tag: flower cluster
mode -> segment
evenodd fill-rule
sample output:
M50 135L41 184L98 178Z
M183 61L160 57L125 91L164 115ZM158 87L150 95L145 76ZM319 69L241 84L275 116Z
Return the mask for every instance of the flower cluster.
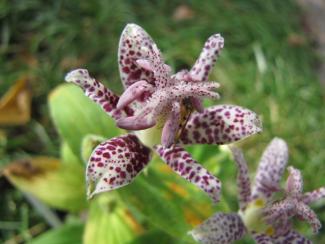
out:
M171 69L165 62L157 46L149 35L139 26L135 24L128 24L122 33L119 45L118 60L121 79L125 89L121 97L115 94L101 83L90 76L87 70L79 69L71 71L65 78L67 82L71 82L81 87L86 95L103 109L110 116L114 118L118 127L133 131L126 135L110 139L97 146L90 157L87 167L88 196L118 188L130 183L150 161L150 149L155 150L168 165L178 174L207 192L216 203L219 199L221 184L219 180L205 169L190 156L181 146L191 144L225 144L234 142L252 135L261 131L261 124L256 114L248 109L233 105L216 105L204 110L201 102L202 98L219 98L218 94L213 90L219 87L218 83L206 81L214 65L220 52L224 45L224 41L220 34L215 34L208 38L198 59L190 70L182 70L172 75Z
M279 182L287 164L288 156L288 148L286 143L281 139L275 137L264 152L259 164L255 179L255 183L251 189L250 181L248 175L248 167L241 151L236 148L231 148L238 168L237 182L239 194L239 203L240 209L238 213L218 213L214 215L190 232L194 238L202 243L208 244L217 243L230 243L243 237L244 234L249 232L257 243L271 244L272 243L280 244L287 243L310 243L312 242L293 230L291 223L291 219L296 216L300 219L308 222L312 227L314 233L317 233L321 226L320 222L314 212L308 205L314 202L325 197L325 186L311 192L303 193L303 182L300 171L292 167L288 167L289 176L288 176L285 188L281 189ZM279 194L284 196L279 197Z

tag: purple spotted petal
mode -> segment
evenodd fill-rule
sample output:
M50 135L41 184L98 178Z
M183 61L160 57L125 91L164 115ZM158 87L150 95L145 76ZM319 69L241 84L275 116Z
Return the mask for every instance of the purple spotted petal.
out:
M270 224L275 228L277 233L281 233L286 232L284 228L288 225L287 224L283 225L283 223L288 223L293 216L297 216L301 219L306 221L312 226L314 234L315 232L316 234L321 227L321 224L316 215L314 211L307 205L295 198L289 196L283 200L275 203L271 206L265 209L264 212L266 221Z
M224 47L224 40L221 36L220 34L214 34L213 36L209 37L205 44L199 57L194 65L190 71L189 74L192 80L197 81L206 81L210 72L212 69L216 61L221 49Z
M191 102L193 106L193 107L197 112L202 113L204 112L204 107L202 101L202 99L194 97L191 98Z
M301 202L299 202L299 203L296 207L296 211L298 216L302 219L308 222L311 226L313 230L314 234L318 233L319 229L321 228L321 224L315 212L307 205Z
M152 110L145 110L144 113L139 116L132 116L124 118L119 119L117 122L117 126L120 128L126 129L129 130L142 130L150 128L156 125L156 121L151 114Z
M276 202L269 206L265 208L263 212L264 212L265 220L268 224L272 225L275 230L276 235L281 235L288 232L291 227L291 224L289 220L291 217L295 215L295 209L298 203L296 200L286 199L279 202Z
M149 60L145 59L140 59L136 60L137 65L142 68L151 72L154 72L154 67L153 65Z
M256 243L257 244L274 244L271 237L267 235L262 233L252 232L251 234Z
M169 80L171 68L165 64L161 54L157 46L149 35L139 26L135 24L128 24L122 33L119 46L119 56L118 54L121 78L125 87L127 87L139 80L146 80L150 83L154 84L158 87L165 87Z
M154 84L154 76L153 72L147 70L141 67L137 64L137 60L145 58L147 54L143 52L143 48L148 48L152 49L152 46L155 45L154 42L147 32L139 26L135 24L128 24L124 29L121 35L119 45L118 53L118 57L119 69L122 82L125 88L140 80L145 80L149 83Z
M165 147L169 147L175 142L176 134L179 128L179 123L181 112L181 107L179 103L178 102L174 102L172 106L172 110L169 117L166 122L164 126L162 131L161 144Z
M86 96L88 96L91 100L100 105L103 110L111 116L116 119L127 116L132 115L133 113L132 109L126 106L124 107L124 111L116 111L116 107L119 97L113 93L113 92L106 88L103 84L91 77L89 75L88 71L84 69L77 69L70 72L66 75L65 80L68 82L74 83L82 88Z
M131 117L123 118L117 121L117 125L121 128L132 130L146 129L151 127L155 125L158 118L162 118L167 117L172 109L173 102L188 97L208 97L216 99L219 98L218 93L210 90L218 88L220 84L213 82L207 82L203 83L199 82L193 83L188 83L183 81L173 86L167 87L163 89L159 89L152 94L151 97L147 99L146 103L141 109L137 110L135 115Z
M268 146L264 152L260 161L255 180L255 184L253 188L253 194L252 192L254 198L259 197L263 197L270 198L271 194L279 189L279 182L284 171L287 163L288 157L288 147L285 141L279 138L274 138Z
M303 202L308 205L325 197L325 187L321 187L313 191L305 193L303 196Z
M146 94L144 93L149 93L153 90L153 86L146 81L145 80L141 80L141 81L136 82L129 86L124 92L121 96L116 106L117 109L122 109L134 101L141 98L141 96L145 96Z
M154 80L155 86L159 88L163 88L167 86L170 82L171 70L170 66L164 63L164 61L159 49L158 48L155 44L149 47L142 47L141 49L145 58L147 61L144 67L142 66L142 68L152 70L154 75ZM141 66L143 64L143 60L138 60L137 64Z
M261 123L257 115L253 112L245 108L233 105L217 105L204 110L204 113L193 113L189 119L183 132L180 139L181 143L186 144L225 144L234 142L262 131Z
M201 113L204 111L204 107L202 101L202 99L197 97L191 97L190 100L192 105L195 110ZM193 81L190 77L189 75L189 71L185 69L183 70L182 70L173 75L172 74L172 79L180 80Z
M312 242L303 236L298 233L294 231L289 231L284 235L276 237L273 238L273 243L276 244L286 244L284 243L293 244L312 244Z
M150 159L150 150L141 144L135 135L128 135L122 136L111 139L102 143L97 146L91 155L87 167L87 173L86 173L88 189L88 196L89 198L98 193L113 190L128 184L135 178L148 163Z
M219 243L228 244L234 241L241 239L246 232L245 227L239 215L235 213L226 214L224 213L217 213L205 221L190 232L194 239L200 243L205 244L215 244Z
M231 150L235 161L237 165L237 171L238 169L237 178L237 183L239 194L238 199L239 197L239 201L240 209L243 210L245 209L247 205L251 200L251 186L248 172L248 168L247 163L241 150L235 147L231 147Z
M214 202L218 202L220 196L221 182L193 159L192 159L191 155L182 148L178 146L173 146L169 148L165 148L159 145L155 147L156 151L167 164L178 174L184 178L197 186L206 192Z
M287 195L293 196L297 197L301 195L303 188L303 180L301 174L301 172L297 169L296 169L291 166L289 167L288 168L289 174L286 185L286 191Z

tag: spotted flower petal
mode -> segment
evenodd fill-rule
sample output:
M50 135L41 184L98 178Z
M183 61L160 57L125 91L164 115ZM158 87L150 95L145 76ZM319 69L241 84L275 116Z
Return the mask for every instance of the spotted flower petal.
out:
M148 163L150 159L150 150L146 147L142 145L135 135L129 135L113 138L98 145L93 152L89 160L87 167L87 174L86 174L88 189L88 196L89 198L98 193L112 190L128 184L135 178Z
M223 37L219 34L215 34L209 37L204 46L199 57L190 71L186 75L185 80L200 81L207 81L209 75L215 63L220 52L224 45L224 41ZM202 113L204 109L202 103L202 99L198 98L191 98L193 106L198 112Z
M156 146L155 148L157 152L166 163L178 174L184 178L197 186L206 192L211 198L214 202L218 202L220 195L221 183L216 177L212 175L204 168L193 159L192 159L191 155L182 148L178 146L173 146L169 148L166 148L162 146Z
M70 72L66 75L65 80L75 84L82 88L86 96L96 103L101 106L104 111L111 116L116 119L130 115L134 114L133 113L132 109L126 106L125 105L124 110L117 110L116 108L119 98L118 96L108 89L101 83L90 76L87 70L83 69L77 69Z
M147 56L148 54L143 52L143 48L148 48L152 51L153 46L157 46L147 32L139 26L135 24L128 24L124 29L121 35L118 52L118 57L119 69L122 82L125 88L140 80L145 80L149 83L153 84L154 80L154 73L140 66L137 62L137 60L141 60L145 58L151 58Z
M142 96L145 96L145 93L149 93L153 90L153 86L146 81L145 80L141 80L134 83L127 88L121 96L116 106L117 109L122 109L128 105L132 102L138 99L141 99Z
M199 242L203 244L214 244L219 243L228 244L241 238L246 232L245 227L241 219L238 214L234 213L229 214L221 213L217 213L205 221L190 232L194 239Z
M308 222L311 226L315 234L318 233L319 229L321 228L321 224L316 214L308 205L301 203L303 202L298 202L300 203L295 207L297 208L296 211L298 216L302 219Z
M312 226L314 234L315 232L316 234L321 227L321 224L316 215L314 211L307 205L297 199L290 197L288 197L283 200L279 202L275 203L270 207L265 210L265 214L267 222L271 224L275 228L277 233L283 233L285 225L282 223L287 223L291 217L296 216L301 217L299 218L306 221Z
M264 152L260 161L255 180L255 184L253 190L253 197L255 198L259 196L269 198L273 192L279 189L279 182L284 171L288 160L288 147L285 141L278 138L274 138L268 146Z
M299 197L302 192L303 188L303 180L301 174L301 172L297 169L296 169L291 166L289 168L288 166L289 175L287 181L286 188L286 192L288 195L297 197L298 195Z
M283 244L287 243L294 244L311 244L313 243L309 240L305 238L305 237L294 231L289 231L289 232L284 235L283 235L276 237L273 238L273 242L271 243L278 244Z
M247 163L241 150L235 147L231 147L231 150L238 169L237 182L238 192L239 190L239 197L238 195L239 201L240 209L243 210L245 209L247 205L251 200L251 186L249 177L248 172L248 168Z
M195 81L206 81L210 72L214 65L220 52L220 51L224 46L224 41L223 36L222 38L220 34L215 34L208 38L208 39L205 44L199 57L192 68L189 73L191 79Z
M207 109L202 113L193 113L189 119L184 130L180 138L180 142L184 144L225 144L240 140L254 134L262 131L261 123L257 115L253 112L247 109L233 105L217 105Z
M172 110L170 115L165 124L163 128L161 142L163 146L168 147L169 147L175 142L176 134L179 128L179 123L180 117L181 111L180 113L181 107L181 106L178 102L174 102L172 106Z
M277 235L280 235L287 232L291 227L289 220L294 214L296 208L299 203L298 202L294 200L292 201L288 199L286 199L279 202L276 202L269 206L264 209L264 214L266 222L274 227Z
M158 87L165 87L168 82L171 70L169 66L165 64L161 54L157 46L149 35L139 26L135 24L128 24L122 33L119 48L119 62L120 72L123 84L127 87L131 85L138 80L146 79L149 82L153 82Z
M308 205L325 197L325 187L321 187L313 191L305 193L302 198L303 198L303 202Z
M268 235L262 233L252 232L251 234L256 243L257 244L274 244L271 237Z
M166 87L165 89L160 89L153 93L150 98L148 98L145 105L139 110L137 110L135 115L131 117L123 118L117 121L117 125L121 128L132 130L145 129L149 128L155 125L158 118L166 118L169 114L172 109L172 105L175 101L179 101L187 97L208 97L216 99L219 98L218 93L210 90L215 89L220 85L218 83L212 82L206 82L188 83L183 81L173 86Z

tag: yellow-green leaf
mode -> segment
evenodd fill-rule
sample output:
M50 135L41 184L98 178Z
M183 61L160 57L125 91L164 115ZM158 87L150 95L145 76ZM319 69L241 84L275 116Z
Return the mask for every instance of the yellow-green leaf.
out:
M71 84L62 84L53 91L51 93L49 97L49 104L51 116L57 129L64 140L71 148L71 149L79 158L81 155L81 145L83 137L89 134L94 134L109 138L116 136L121 132L116 128L115 123L104 111L87 97L83 93L81 89Z
M139 225L132 215L130 211L122 205L121 201L116 198L116 194L112 192L99 195L95 199L91 201L90 208L88 216L88 220L86 224L84 236L84 243L87 244L94 244L92 243L101 244L113 243L116 244L124 244L132 240L139 234L143 232L141 225Z
M68 210L74 212L79 211L85 208L87 204L85 194L84 169L81 165L71 164L62 164L58 159L40 156L35 158L20 160L9 164L3 171L4 175L8 178L10 182L22 191L30 193L45 203L52 207L64 210Z
M84 225L79 223L74 223L76 224L66 224L58 228L51 230L48 231L35 238L31 241L28 243L33 244L82 244L82 235L84 227Z

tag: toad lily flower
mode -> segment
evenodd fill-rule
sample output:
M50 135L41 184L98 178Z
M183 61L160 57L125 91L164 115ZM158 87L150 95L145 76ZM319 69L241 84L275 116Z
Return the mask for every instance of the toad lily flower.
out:
M161 53L152 39L141 27L134 24L128 24L123 31L120 39L118 57L120 74L125 90L123 94L119 97L101 83L90 76L87 70L79 69L70 72L66 77L66 81L74 83L81 87L89 98L98 104L110 116L115 119L118 127L133 131L132 134L111 139L98 145L93 152L89 160L87 168L87 181L89 186L95 185L94 190L90 189L89 196L121 187L130 183L134 178L148 163L150 159L150 148L155 150L174 171L209 194L214 201L218 201L221 184L217 178L212 175L199 164L181 147L182 145L199 143L204 144L224 144L239 140L261 131L261 124L256 114L248 109L233 105L220 105L205 109L201 106L201 99L206 97L213 98L219 98L218 94L212 90L218 87L218 84L206 80L223 45L223 38L218 34L211 36L207 41L200 56L190 71L183 70L171 76L171 68L165 64ZM193 112L194 108L200 112Z
M202 243L208 244L217 243L230 243L241 238L245 233L250 232L256 243L264 244L303 243L312 243L312 242L293 230L290 221L294 216L306 221L312 226L314 233L317 233L321 225L315 213L308 205L313 202L325 197L325 187L306 193L302 193L303 185L300 171L292 167L288 167L289 174L284 191L284 197L282 199L276 199L275 193L279 194L283 192L278 185L287 163L288 155L288 148L286 143L282 139L274 138L263 154L260 162L255 180L255 184L251 190L247 164L241 151L236 148L231 148L238 168L237 182L239 190L239 204L240 208L239 213L218 213L207 220L190 232L194 238Z

